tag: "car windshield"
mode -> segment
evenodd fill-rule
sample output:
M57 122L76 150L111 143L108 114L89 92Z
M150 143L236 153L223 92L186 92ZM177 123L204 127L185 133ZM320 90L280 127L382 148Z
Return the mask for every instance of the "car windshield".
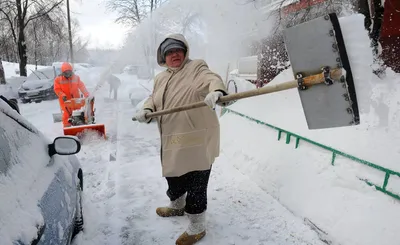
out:
M56 72L56 76L57 76L61 75L62 71L61 73L61 68L55 68Z
M54 73L53 68L47 68L49 69L33 70L32 70L30 75L27 78L27 80L36 80L41 79L39 80L46 79L53 79L54 77ZM57 69L56 70L57 72Z

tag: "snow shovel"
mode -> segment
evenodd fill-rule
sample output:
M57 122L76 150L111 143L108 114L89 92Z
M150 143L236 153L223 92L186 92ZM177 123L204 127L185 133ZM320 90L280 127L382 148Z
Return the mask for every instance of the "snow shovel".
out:
M292 27L284 30L284 35L285 43L294 76L308 76L314 74L323 66L333 69L340 68L344 70L342 81L338 83L334 82L329 86L325 86L321 85L313 86L308 89L299 89L299 94L309 129L315 129L337 127L349 125L358 125L360 121L356 92L351 69L340 24L336 14L332 13Z
M349 62L346 51L343 38L337 16L334 14L330 14L287 29L284 32L286 47L291 62L295 80L275 85L270 85L257 89L233 94L221 97L217 103L223 103L285 90L296 88L298 89L304 112L309 129L317 129L339 127L358 125L360 121L355 90ZM147 114L148 119L164 115L197 108L207 106L204 102L199 102L191 104ZM136 117L131 119L136 122Z

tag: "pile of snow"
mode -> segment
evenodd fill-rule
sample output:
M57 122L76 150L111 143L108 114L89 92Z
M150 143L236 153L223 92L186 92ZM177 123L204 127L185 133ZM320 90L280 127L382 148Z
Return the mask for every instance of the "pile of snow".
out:
M336 157L335 166L331 165L332 153L304 142L300 142L299 149L295 149L293 140L289 145L277 140L278 131L249 121L236 115L228 113L221 118L222 155L229 158L232 164L257 183L261 188L270 193L298 216L309 219L326 233L321 235L335 244L352 245L391 245L400 240L400 202L378 191L358 179L367 178L379 185L383 183L384 173L345 158ZM298 93L295 89L239 101L231 106L230 109L268 123L382 166L399 171L400 146L400 76L387 69L387 78L381 80L372 73L372 53L367 33L363 28L363 15L354 15L340 19L355 82L360 111L361 124L357 126L319 130L308 130ZM387 188L400 195L400 178L391 175ZM293 79L292 70L286 70L270 83L275 84Z
M18 93L17 95L16 90L13 90L13 87L9 84L0 84L0 95L1 95L8 99L14 98L18 98Z

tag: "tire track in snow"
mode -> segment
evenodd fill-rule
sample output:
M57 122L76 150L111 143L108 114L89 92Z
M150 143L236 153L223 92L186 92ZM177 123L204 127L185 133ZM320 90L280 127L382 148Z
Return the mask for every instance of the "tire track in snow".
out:
M121 244L117 231L120 229L119 219L115 219L115 215L118 210L116 210L116 201L119 198L117 190L118 182L118 174L115 170L115 165L118 163L116 158L117 146L118 125L119 105L119 100L115 101L110 101L103 104L109 104L109 106L103 106L109 110L107 114L103 113L103 121L107 120L106 127L108 127L107 142L108 148L109 149L105 152L109 154L107 164L105 186L104 192L108 194L109 197L106 202L105 209L106 216L108 221L109 233L106 239L113 244Z
M157 130L155 124L140 124L131 120L134 110L130 102L121 103L120 102L120 111L124 112L119 114L119 126L117 146L118 151L117 156L118 168L120 184L117 189L119 195L120 219L123 225L121 226L120 233L123 245L134 244L166 244L166 239L162 236L156 233L160 230L153 227L156 223L155 205L162 204L161 201L154 201L160 193L154 193L154 183L159 183L160 169L158 153L158 139ZM159 185L156 189L163 190L165 186ZM172 238L168 236L168 241Z

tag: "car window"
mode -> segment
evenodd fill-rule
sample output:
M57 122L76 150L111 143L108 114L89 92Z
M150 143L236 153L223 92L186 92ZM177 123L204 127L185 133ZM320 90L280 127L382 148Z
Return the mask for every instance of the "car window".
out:
M48 79L53 79L55 75L54 76L54 71L52 66L51 68L43 70L39 70L39 72L41 72L44 77L45 74L45 78Z
M27 80L33 80L42 79L43 75L42 75L39 73L35 71L31 71L30 75L28 75Z
M61 73L61 68L55 68L56 72L56 76L57 76L61 75L62 71Z
M33 70L30 75L29 75L27 79L30 80L47 79L53 79L54 77L54 73L53 68L48 68L50 69Z
M32 142L39 143L41 142L37 142L40 137L22 125L17 121L0 111L0 174L6 174L12 166L14 164L18 163L19 157L24 158L24 155L28 152L24 152L29 143L32 144Z

